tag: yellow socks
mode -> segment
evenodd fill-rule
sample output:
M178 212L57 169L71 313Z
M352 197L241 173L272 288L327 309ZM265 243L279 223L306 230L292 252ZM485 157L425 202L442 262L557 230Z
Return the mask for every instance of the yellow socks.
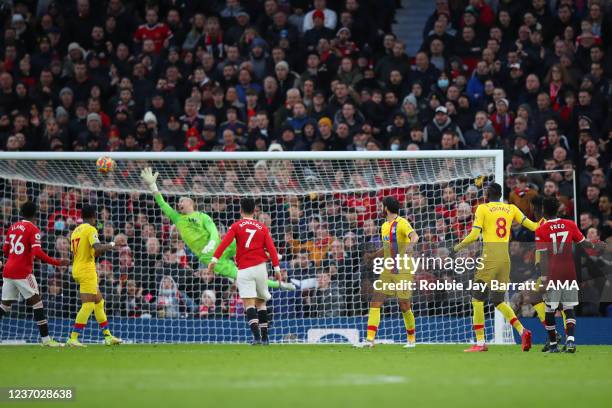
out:
M104 336L108 336L111 335L110 330L106 327L108 326L108 322L104 307L105 303L103 299L99 302L94 305L94 311L95 317Z
M484 345L485 341L485 330L484 325L485 321L484 310L484 302L472 298L473 314L473 328L475 332L477 343L479 345Z
M503 315L506 320L516 329L519 334L522 334L524 328L523 326L516 316L513 310L506 302L502 302L495 307L503 314Z
M545 314L546 310L545 303L543 302L539 302L541 303L538 303L533 306L536 311L538 317L542 323L543 324L545 325Z
M367 341L373 341L376 335L380 321L380 308L370 308L368 317L367 330Z
M412 310L408 310L408 311L402 313L407 333L408 341L412 343L416 342L415 341L415 318Z
M77 314L73 330L70 336L72 339L76 339L82 332L87 323L89 317L94 310L94 302L86 302L82 304L82 306Z
M567 334L567 319L566 314L564 310L562 310L561 313L562 316L564 329Z

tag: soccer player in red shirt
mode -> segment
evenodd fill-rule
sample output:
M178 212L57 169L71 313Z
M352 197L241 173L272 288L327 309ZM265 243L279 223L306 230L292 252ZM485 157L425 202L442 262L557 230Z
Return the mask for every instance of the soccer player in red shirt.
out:
M0 319L10 312L12 303L18 300L18 294L22 295L28 305L32 307L35 320L38 326L43 346L58 347L63 346L49 336L48 324L36 280L32 273L34 257L39 258L44 262L57 266L65 266L69 264L69 260L59 260L48 256L41 248L41 236L39 228L33 224L37 210L35 204L29 201L21 205L21 214L24 219L12 225L7 231L2 253L7 259L3 269L3 282L0 309Z
M268 332L268 318L266 306L266 301L271 298L267 283L268 276L266 264L270 258L278 281L282 279L280 271L278 254L268 229L264 224L254 219L255 201L251 198L241 198L240 206L241 210L241 219L233 223L217 248L208 266L209 273L212 273L219 258L234 239L236 240L236 262L238 269L236 283L240 296L244 304L246 318L253 334L253 345L262 344L269 345Z
M566 316L566 326L567 336L564 351L571 353L576 351L574 332L576 322L574 307L578 305L578 293L576 272L573 256L573 243L586 249L604 249L607 245L601 242L595 243L587 241L575 223L570 220L558 218L559 202L555 197L544 198L543 205L544 217L546 221L536 229L536 250L541 253L541 262L543 289L545 289L544 300L546 304L546 329L548 333L550 346L547 352L558 353L555 313L558 307L561 306Z

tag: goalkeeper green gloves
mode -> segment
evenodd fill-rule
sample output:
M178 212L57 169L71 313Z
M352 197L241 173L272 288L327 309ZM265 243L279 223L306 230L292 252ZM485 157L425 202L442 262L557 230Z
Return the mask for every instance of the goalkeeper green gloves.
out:
M145 167L141 172L141 177L143 181L148 187L151 192L155 194L159 192L159 190L157 186L156 181L159 175L158 171L154 173L151 167Z

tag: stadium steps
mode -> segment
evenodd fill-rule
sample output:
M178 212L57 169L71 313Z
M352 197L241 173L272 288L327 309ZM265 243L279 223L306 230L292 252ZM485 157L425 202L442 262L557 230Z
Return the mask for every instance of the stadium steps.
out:
M428 18L435 8L435 1L429 0L402 0L403 8L397 10L396 15L396 22L393 26L393 31L398 37L406 43L406 49L409 56L413 57L420 47L422 42L422 30Z

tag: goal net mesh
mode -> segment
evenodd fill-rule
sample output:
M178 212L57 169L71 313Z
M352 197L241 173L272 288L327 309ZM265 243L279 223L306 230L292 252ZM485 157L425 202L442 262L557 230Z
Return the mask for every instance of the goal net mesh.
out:
M495 162L494 158L458 158L335 160L283 160L281 152L276 160L191 160L187 154L184 160L117 160L117 168L107 176L98 172L93 160L0 160L0 175L2 236L10 224L18 220L18 206L27 199L34 201L39 209L37 223L43 233L43 247L52 256L69 259L70 233L80 221L80 207L87 202L98 207L98 229L101 242L109 242L122 234L128 245L96 259L99 282L113 334L131 342L243 342L249 337L242 306L232 279L207 273L206 268L181 240L175 227L164 214L140 179L140 170L147 165L160 173L158 185L166 201L176 209L179 197L193 197L198 211L210 214L222 236L232 222L239 218L239 197L246 195L256 198L258 219L268 225L280 254L283 273L298 289L294 291L271 289L271 338L272 342L355 341L364 338L373 281L377 279L365 255L381 247L380 230L382 222L380 200L391 194L402 203L400 213L408 219L421 238L416 253L427 256L446 256L448 249L469 233L474 207L482 201L486 183L494 179ZM472 342L469 291L437 291L416 289L412 294L418 342ZM71 267L55 267L36 262L34 271L49 318L51 334L64 340L69 333L73 319L80 306L78 288L71 276ZM1 341L37 341L38 331L22 298L14 307L9 318L0 319ZM390 299L384 306L377 340L405 342L406 332L396 300ZM467 282L473 275L472 269L462 273L434 266L417 270L416 280ZM102 339L93 314L83 335L86 342ZM493 310L487 309L487 339L494 338Z

